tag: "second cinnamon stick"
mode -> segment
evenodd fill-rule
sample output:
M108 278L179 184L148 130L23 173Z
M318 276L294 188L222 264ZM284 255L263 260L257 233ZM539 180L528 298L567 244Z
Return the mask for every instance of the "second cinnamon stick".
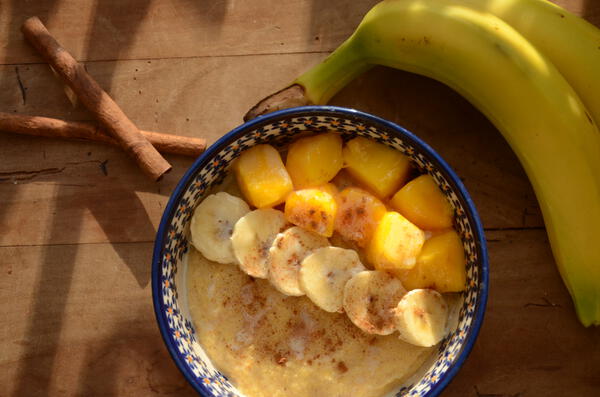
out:
M31 17L25 21L22 27L22 32L26 38L52 67L67 85L74 91L85 107L89 109L105 130L111 134L119 143L136 161L145 173L155 180L159 179L171 169L171 165L167 162L140 132L134 124L124 113L120 108L73 57L56 41L37 17Z
M57 138L82 139L95 141L118 145L116 140L104 132L96 125L92 123L68 121L52 118L36 116L31 116L0 112L0 131L19 134ZM140 131L159 152L197 157L206 149L206 140L201 138L187 137L148 131Z

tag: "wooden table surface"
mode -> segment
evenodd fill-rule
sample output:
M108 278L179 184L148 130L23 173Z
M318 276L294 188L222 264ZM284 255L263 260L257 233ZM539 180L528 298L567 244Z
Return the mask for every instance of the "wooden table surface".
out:
M155 320L151 300L150 273L151 252L157 225L172 190L193 159L167 155L174 168L160 183L151 183L119 149L98 144L0 134L0 396L80 395L85 396L195 395L165 350ZM209 144L240 123L243 113L259 99L283 86L329 53L348 36L375 0L280 0L48 0L40 1L4 0L0 2L0 111L91 121L91 115L80 105L71 103L58 79L24 40L18 28L27 17L37 15L141 129L208 138ZM496 129L472 106L445 86L422 77L377 67L348 86L330 103L365 110L403 125L431 144L461 176L475 201L486 229L491 261L490 297L483 327L469 359L443 395L491 397L558 396L600 396L600 329L585 329L577 322L570 298L556 270L535 196L517 159ZM600 27L600 0L561 0L555 2Z

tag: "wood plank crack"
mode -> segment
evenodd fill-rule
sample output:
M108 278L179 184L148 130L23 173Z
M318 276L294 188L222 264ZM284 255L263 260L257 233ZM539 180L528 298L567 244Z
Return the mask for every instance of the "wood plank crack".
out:
M74 166L91 163L96 163L99 165L100 169L105 176L107 175L106 166L107 160L103 161L97 160L85 160L87 161L73 162L67 162L63 167L53 167L36 170L20 170L0 172L0 184L5 183L11 183L15 184L18 182L29 181L41 176L58 174L64 171L69 167Z
M78 62L85 63L97 63L120 62L151 61L177 60L196 59L219 58L232 58L243 57L266 56L308 55L311 54L330 54L336 48L330 48L332 49L308 51L272 52L242 53L222 54L204 55L182 56L147 57L121 58L109 58L87 59L78 59ZM14 62L0 63L0 66L16 66L39 65L47 65L47 62L31 61L24 61L22 62Z
M560 304L554 303L550 301L545 297L542 297L541 300L545 302L541 303L537 303L531 302L527 303L522 307L543 307L560 308L561 306Z
M20 75L18 66L15 66L15 71L17 80L21 93L23 104L24 105L26 105L26 92L27 88L25 87L23 83Z
M57 174L63 172L66 168L66 166L59 168L54 167L50 168L46 168L38 170L22 170L7 172L0 172L0 182L13 182L29 180L33 179L39 176Z

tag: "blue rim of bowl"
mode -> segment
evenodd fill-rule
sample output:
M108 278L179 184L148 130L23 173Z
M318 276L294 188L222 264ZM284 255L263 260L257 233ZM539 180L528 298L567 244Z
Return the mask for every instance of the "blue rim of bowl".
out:
M455 193L464 203L468 210L466 214L473 228L475 244L480 253L481 273L479 296L472 324L459 356L454 363L431 390L424 397L434 397L439 395L451 381L462 366L472 349L480 330L483 320L487 301L489 285L489 265L487 248L482 224L474 204L463 183L442 157L426 143L408 130L394 123L376 116L354 109L332 106L303 106L276 111L253 119L235 128L220 138L195 160L191 167L187 170L174 190L163 213L156 236L153 252L152 267L152 288L154 311L163 340L173 360L186 379L200 395L210 397L210 393L189 369L178 354L175 342L170 334L164 306L161 300L160 278L162 250L169 222L175 212L178 202L195 175L212 157L247 131L289 116L298 117L317 115L326 116L341 116L366 121L370 124L383 127L383 129L399 135L413 146L418 148L435 163L439 165L438 169L454 188Z

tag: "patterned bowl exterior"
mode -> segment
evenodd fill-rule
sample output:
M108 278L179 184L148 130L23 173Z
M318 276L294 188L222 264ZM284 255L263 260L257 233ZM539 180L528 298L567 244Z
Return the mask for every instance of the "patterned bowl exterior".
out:
M460 180L445 162L426 144L410 132L390 122L355 110L325 106L310 106L283 110L259 117L231 131L208 149L189 169L173 192L160 224L155 243L152 267L152 284L155 313L165 343L174 360L186 378L202 396L243 396L220 372L213 367L196 338L193 323L178 292L187 287L177 284L176 280L182 283L183 277L176 274L184 268L184 258L188 249L188 225L194 209L211 187L221 182L233 160L244 150L257 144L268 143L277 146L286 145L300 133L305 134L337 129L347 139L360 135L368 137L398 150L408 156L421 171L431 174L455 209L457 230L461 236L467 259L467 291L461 294L462 304L457 325L440 345L435 359L428 368L421 368L422 376L395 391L395 396L437 396L457 372L473 346L482 322L487 299L488 283L488 262L484 236L480 221L473 203Z

